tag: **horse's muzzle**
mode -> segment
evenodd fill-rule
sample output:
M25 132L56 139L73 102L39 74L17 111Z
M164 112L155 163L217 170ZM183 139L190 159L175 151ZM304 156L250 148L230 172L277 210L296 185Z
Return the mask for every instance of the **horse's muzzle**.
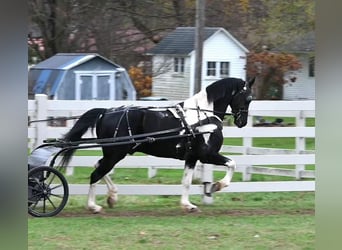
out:
M235 118L234 123L238 128L242 128L242 127L246 126L247 122L248 121L244 121L240 119L236 119Z

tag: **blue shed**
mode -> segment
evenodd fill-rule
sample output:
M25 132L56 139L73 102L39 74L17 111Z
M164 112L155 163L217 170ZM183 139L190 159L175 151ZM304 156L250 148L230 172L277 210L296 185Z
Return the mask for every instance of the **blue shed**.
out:
M136 100L136 91L132 82L126 70L122 67L95 53L59 53L30 68L28 76L29 78L29 99L33 99L35 94L44 94L48 95L50 99L63 100Z

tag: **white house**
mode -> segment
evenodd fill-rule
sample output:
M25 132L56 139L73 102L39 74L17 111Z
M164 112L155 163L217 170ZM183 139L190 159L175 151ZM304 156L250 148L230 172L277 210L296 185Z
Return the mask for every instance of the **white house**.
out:
M302 68L295 72L288 73L285 77L287 83L284 84L283 89L283 99L286 100L311 99L309 100L315 99L315 36L314 32L310 32L276 49L278 51L289 53L296 55L302 64ZM296 80L294 82L290 81L293 76Z
M194 85L195 57L195 52L194 48L195 42L195 27L179 27L170 33L159 43L146 54L152 55L153 73L153 81L152 88L153 96L160 96L168 98L170 100L183 100L193 95ZM218 27L206 27L204 31L202 71L202 89L214 81L227 77L234 77L246 79L246 72L245 68L246 64L248 50L225 29Z

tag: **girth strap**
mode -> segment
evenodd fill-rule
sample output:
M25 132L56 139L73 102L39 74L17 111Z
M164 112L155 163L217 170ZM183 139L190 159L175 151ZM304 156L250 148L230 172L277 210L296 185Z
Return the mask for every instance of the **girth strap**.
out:
M179 105L178 104L175 106L177 113L181 119L182 122L187 132L188 133L192 134L193 137L195 137L195 134L192 128L187 122L185 118L185 114L183 108Z

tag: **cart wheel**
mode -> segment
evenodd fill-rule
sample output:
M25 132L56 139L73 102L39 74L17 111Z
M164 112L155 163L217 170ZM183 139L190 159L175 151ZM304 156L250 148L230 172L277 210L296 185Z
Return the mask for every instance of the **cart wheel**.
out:
M33 216L38 217L48 217L57 215L64 207L67 203L69 192L68 183L63 174L54 168L46 166L42 166L31 169L28 173L28 213Z

